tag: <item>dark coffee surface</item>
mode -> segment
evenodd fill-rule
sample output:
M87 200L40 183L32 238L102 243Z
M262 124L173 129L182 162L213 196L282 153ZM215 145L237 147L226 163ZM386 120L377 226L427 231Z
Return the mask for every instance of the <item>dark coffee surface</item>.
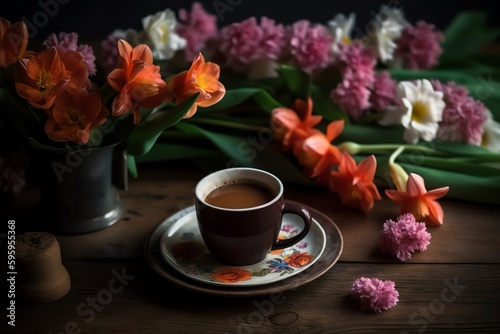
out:
M205 201L209 204L219 207L233 209L249 208L259 206L268 202L274 198L274 196L269 189L261 185L249 183L236 183L232 184L224 185L217 188L207 195Z

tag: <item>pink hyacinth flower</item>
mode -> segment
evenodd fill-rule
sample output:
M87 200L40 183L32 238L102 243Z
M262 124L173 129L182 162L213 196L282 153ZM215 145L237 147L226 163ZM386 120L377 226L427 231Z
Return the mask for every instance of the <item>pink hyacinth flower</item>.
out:
M295 23L289 28L290 42L290 52L293 58L295 64L308 73L311 74L326 67L331 63L333 38L332 37L325 26L317 24L314 25L310 22L306 20L300 20Z
M426 229L426 224L422 222L417 222L413 214L409 213L398 216L397 221L387 220L384 224L383 229L380 234L380 248L382 252L395 256L402 261L406 261L411 258L411 254L417 251L425 251L430 243L431 235Z
M177 33L187 41L185 49L185 59L191 61L197 54L203 50L207 41L217 35L217 19L215 15L210 14L204 10L203 6L198 1L192 4L190 12L185 9L180 9L178 14L179 18L179 22L176 27Z
M396 41L397 47L395 51L395 58L402 62L402 65L413 70L426 69L432 68L438 64L438 59L442 52L440 44L444 39L443 33L436 31L434 25L425 23L424 21L419 21L416 26L408 26L402 33L401 37Z
M350 45L339 44L340 54L335 64L340 70L342 78L342 82L337 85L330 94L330 98L335 102L352 118L356 120L360 118L365 111L371 107L370 98L371 93L369 89L373 84L375 80L375 73L374 68L376 64L376 59L372 51L357 41Z
M480 145L483 133L483 126L487 119L486 108L482 102L474 99L470 96L466 87L457 85L454 81L444 84L436 80L432 80L431 82L435 90L443 92L443 98L445 102L445 107L443 111L442 120L439 124L439 128L436 137L440 140L461 142L472 145Z
M369 310L378 313L385 311L395 306L399 300L399 294L395 288L395 283L389 280L383 281L376 278L368 278L362 277L355 280L351 288L351 296L354 300L358 301L362 310Z
M77 51L82 54L86 64L88 71L89 75L95 75L96 71L95 61L96 59L93 50L91 46L86 44L78 45L78 35L75 33L66 33L62 32L57 35L51 33L43 43L47 48L56 47L59 53L64 52L69 50L73 51Z
M378 111L384 111L390 106L397 104L396 93L396 81L391 78L389 72L385 71L381 71L376 77L371 90L371 94L369 100L373 108Z

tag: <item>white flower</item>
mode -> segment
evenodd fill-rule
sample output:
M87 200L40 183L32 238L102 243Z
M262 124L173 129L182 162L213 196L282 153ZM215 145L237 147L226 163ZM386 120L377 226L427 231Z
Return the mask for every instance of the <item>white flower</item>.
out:
M402 11L398 9L382 6L379 14L375 17L374 30L372 33L371 40L378 57L384 63L393 60L393 55L397 46L395 42L401 35L403 30L408 24L405 20Z
M483 133L481 145L482 146L492 151L500 153L500 124L494 120L492 115L490 111L486 110L487 119L483 126L484 131Z
M401 100L401 105L387 110L383 118L378 122L383 125L401 124L406 128L404 138L406 142L414 144L421 138L426 141L431 141L435 138L442 116L445 105L443 98L443 93L434 90L429 80L419 80L415 83L408 81L403 81L398 84L398 96Z
M167 8L165 11L156 13L156 14L145 17L142 21L144 32L146 36L147 44L151 47L154 57L160 60L169 59L173 57L176 51L184 49L186 45L186 40L181 37L175 32L176 23L176 18L174 12Z
M340 54L339 44L351 44L352 40L351 35L354 25L356 16L352 12L347 18L342 14L337 14L333 20L328 21L328 25L331 32L334 38L334 41L332 45L332 49L335 54Z

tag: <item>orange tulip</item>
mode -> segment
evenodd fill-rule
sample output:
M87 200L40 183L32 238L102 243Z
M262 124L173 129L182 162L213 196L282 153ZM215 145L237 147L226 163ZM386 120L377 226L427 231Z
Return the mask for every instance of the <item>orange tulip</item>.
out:
M428 191L426 190L424 180L419 174L410 173L406 186L406 191L400 191L387 189L385 192L388 197L393 201L401 205L400 214L411 213L415 216L416 220L425 222L427 226L439 226L443 224L444 214L441 206L436 200L444 196L449 191L449 187L444 187Z
M219 81L220 73L220 66L211 62L206 62L203 55L200 52L194 59L189 70L181 72L168 82L167 88L173 95L177 104L187 99L196 93L201 93L196 101L184 118L192 117L196 112L198 106L203 107L208 107L217 103L224 97L226 90L223 84Z
M330 122L328 126L326 135L320 132L315 133L306 138L301 141L296 142L293 149L293 153L297 157L300 164L305 167L307 175L312 178L320 176L325 172L329 175L331 165L339 165L342 156L339 149L330 143L342 132L344 125L344 120Z
M70 72L66 70L64 63L61 60L55 48L51 48L28 58L22 58L17 61L15 72L15 86L19 95L27 100L33 107L43 109L49 109L54 103L57 94L61 93L68 85L70 81Z
M71 73L69 86L68 87L80 90L87 90L87 91L92 89L92 84L89 78L89 71L85 59L81 53L77 51L69 50L63 50L60 48L56 48L58 51L61 60L64 64L67 71Z
M364 212L368 212L373 208L374 200L381 200L381 197L373 181L376 169L376 158L372 155L366 158L357 165L355 161L347 152L342 152L342 158L337 171L331 171L330 188L339 194L341 202L347 206L355 208L361 208Z
M282 144L284 151L292 148L293 144L304 139L309 136L320 132L312 128L322 120L322 116L312 116L312 112L313 106L311 98L308 98L307 102L296 98L294 105L295 110L289 108L281 107L273 109L271 117L271 127L273 130L276 140Z
M120 92L114 99L112 107L112 112L113 116L119 116L127 113L132 110L134 117L134 124L138 124L141 119L140 108L152 108L158 106L167 99L166 84L160 74L160 67L153 64L153 55L148 45L142 44L132 48L130 44L124 40L119 40L118 44L118 48L120 55L118 66L108 76L108 84L115 90Z
M22 20L11 25L10 21L0 18L0 68L4 68L9 65L16 62L16 60L24 56L28 43L28 29L25 23Z
M52 140L60 142L71 141L80 144L86 144L89 139L91 129L103 123L110 112L103 106L99 95L95 93L87 93L74 90L67 90L56 99L52 112L48 111L47 113L49 117L45 124L45 130L47 134Z

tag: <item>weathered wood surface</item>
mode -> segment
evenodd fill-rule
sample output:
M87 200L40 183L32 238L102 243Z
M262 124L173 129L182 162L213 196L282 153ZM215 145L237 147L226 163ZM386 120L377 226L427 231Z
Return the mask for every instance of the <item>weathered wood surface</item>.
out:
M378 246L379 233L385 220L397 218L399 208L386 199L376 204L374 210L368 214L344 208L340 205L336 196L320 189L288 186L285 194L288 199L301 202L325 214L338 225L344 240L344 249L338 263L316 280L293 290L277 295L232 298L199 294L173 285L153 272L144 259L144 244L147 237L162 220L181 209L193 204L194 185L204 174L192 168L174 168L158 165L144 166L139 170L139 179L130 180L128 191L120 192L126 207L126 214L120 222L105 230L85 235L73 236L58 235L64 262L73 280L69 295L53 303L42 305L18 305L15 329L6 325L5 317L0 327L2 333L254 333L470 333L500 333L500 223L500 208L449 200L441 200L445 213L445 223L441 227L429 229L432 235L431 243L427 251L414 254L411 260L404 263L380 253ZM400 295L399 305L379 315L361 311L348 297L352 281L363 276L394 280ZM36 190L29 189L0 212L5 219L16 218L18 233L24 230L43 230L43 224L29 214L29 207L36 203ZM108 294L109 283L119 273L127 274L122 287L115 280L114 293ZM95 310L88 304L96 300Z

